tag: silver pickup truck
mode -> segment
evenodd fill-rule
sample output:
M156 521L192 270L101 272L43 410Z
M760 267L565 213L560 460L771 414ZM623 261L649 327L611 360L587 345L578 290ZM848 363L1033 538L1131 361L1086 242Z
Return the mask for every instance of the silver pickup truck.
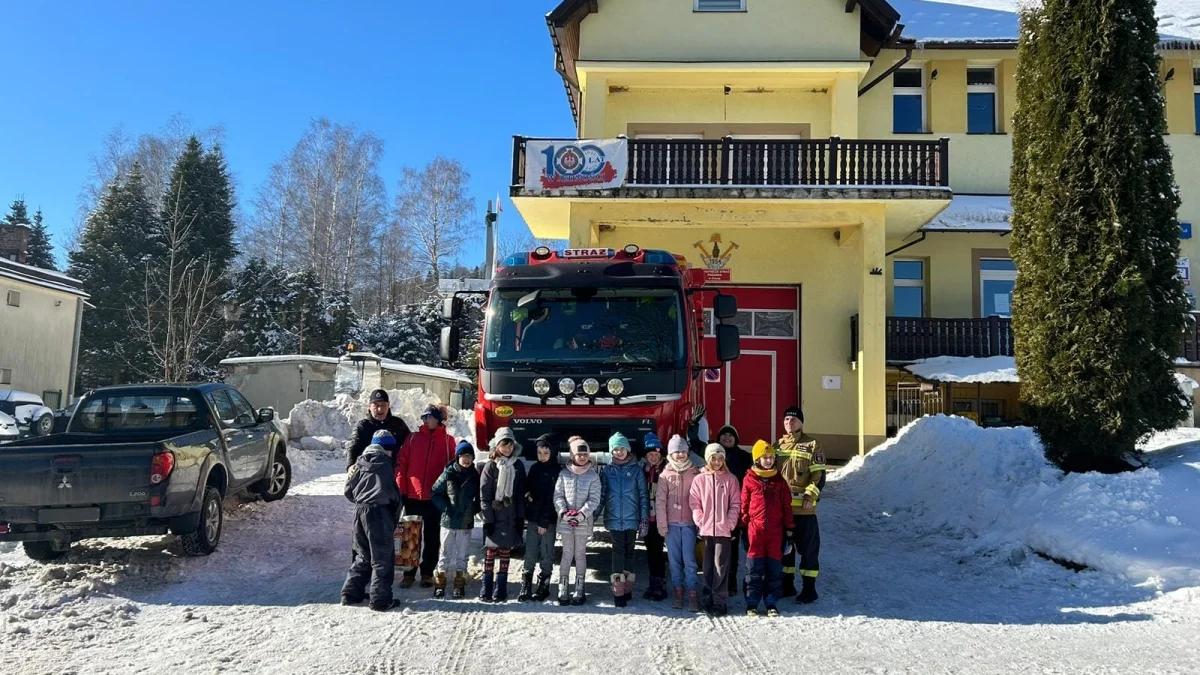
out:
M286 442L273 423L274 413L269 407L256 411L235 388L222 384L116 386L91 391L80 401L64 433L27 439L0 446L0 541L22 541L26 554L38 561L51 561L63 555L73 542L89 538L158 535L170 532L180 537L183 551L189 555L207 555L217 548L223 524L222 500L232 492L246 490L269 502L283 498L291 484L291 467L286 454Z

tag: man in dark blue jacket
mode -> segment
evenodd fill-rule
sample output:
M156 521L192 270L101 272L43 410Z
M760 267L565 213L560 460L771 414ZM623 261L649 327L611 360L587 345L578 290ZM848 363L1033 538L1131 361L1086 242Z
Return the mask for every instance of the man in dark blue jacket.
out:
M400 497L395 481L391 452L382 445L372 444L365 449L348 473L344 493L347 498L356 505L353 540L353 561L341 591L341 601L343 605L357 604L363 601L369 583L369 607L376 611L386 611L398 605L399 601L393 599L392 586L394 578L394 534L396 526L396 512Z

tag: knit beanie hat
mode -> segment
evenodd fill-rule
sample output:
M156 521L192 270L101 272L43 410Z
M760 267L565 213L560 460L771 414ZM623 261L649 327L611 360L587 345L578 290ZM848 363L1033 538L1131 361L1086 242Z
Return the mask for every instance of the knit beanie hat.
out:
M774 448L764 440L758 440L754 445L752 449L752 458L754 462L765 456L773 456L776 454Z
M610 438L608 442L610 452L618 448L623 448L627 451L632 451L631 445L627 438L620 432L615 432Z
M686 440L676 433L669 439L668 446L668 454L674 454L679 452L686 453L690 453L690 449Z
M657 450L661 452L663 448L662 442L654 432L647 432L643 441L643 445L646 451Z
M378 430L372 435L371 444L375 444L383 446L390 449L394 449L398 444L394 436L387 430Z
M569 441L570 455L588 454L590 449L586 441L582 437L574 436Z
M461 456L468 455L474 457L475 453L474 449L471 443L466 440L462 440L456 445L455 455L456 459Z
M553 448L553 443L551 434L547 434L540 435L535 441L535 445L539 447L544 446L548 448Z
M521 444L517 443L514 435L511 429L507 427L502 427L497 429L492 440L490 441L489 445L491 449L495 449L501 442L506 440L512 442L515 453L520 453L522 449Z
M802 424L804 421L804 416L802 411L799 406L794 405L785 409L784 417L796 417Z
M722 446L717 443L710 443L706 446L704 458L707 465L715 455L719 455L724 459L726 455L726 451Z

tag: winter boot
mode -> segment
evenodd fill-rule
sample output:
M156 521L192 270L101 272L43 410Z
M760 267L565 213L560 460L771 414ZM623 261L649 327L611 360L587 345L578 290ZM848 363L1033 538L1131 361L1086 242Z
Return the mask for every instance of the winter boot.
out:
M399 586L402 589L410 589L414 585L416 576L415 572L405 572L402 576Z
M614 597L614 602L616 607L624 607L628 604L624 594L624 576L620 573L616 573L611 576L611 584Z
M523 602L531 601L534 597L533 588L533 570L528 570L523 573L521 586L517 600Z
M755 617L759 616L759 612L758 612L757 608L751 607L746 610L746 615L749 617Z
M681 587L674 587L674 600L672 606L674 610L682 610L684 601L684 589Z
M796 594L797 590L794 583L794 574L790 573L785 573L783 576L783 593L782 597L788 597Z
M433 595L435 599L444 599L447 580L445 572L439 570L435 575L434 591Z
M585 582L585 575L577 572L575 584L575 590L570 602L574 606L580 606L586 603Z
M479 600L486 603L491 602L494 588L494 572L486 571L483 576L481 591L480 590Z
M370 602L369 607L371 610L379 612L385 612L400 606L401 602L399 599L393 599L386 602Z
M651 577L648 589L642 597L654 601L661 601L666 599L667 595L665 588L665 580L660 577Z
M452 596L453 599L462 599L465 597L466 579L464 572L457 572L456 574Z
M776 607L769 607L766 611L767 618L768 617L774 618L780 616L779 612Z
M550 576L548 575L539 577L536 590L535 590L533 598L536 602L544 602L549 597L550 591L549 587L550 581Z
M567 606L571 604L570 585L567 578L560 579L558 601L559 606Z
M627 604L633 600L633 588L635 580L635 574L631 572L624 572L623 590L625 603Z
M434 584L434 580L433 576L429 575L421 575L420 588L431 588Z
M502 603L507 601L508 585L507 581L508 577L507 573L501 573L496 575L494 593L491 600L495 603Z
M696 590L688 591L688 611L693 612L700 612L699 595Z
M355 597L348 595L341 595L341 605L348 606L355 605L359 604L363 602L363 597Z
M805 576L802 579L802 589L796 599L800 604L810 604L818 599L818 595L815 588L815 577Z

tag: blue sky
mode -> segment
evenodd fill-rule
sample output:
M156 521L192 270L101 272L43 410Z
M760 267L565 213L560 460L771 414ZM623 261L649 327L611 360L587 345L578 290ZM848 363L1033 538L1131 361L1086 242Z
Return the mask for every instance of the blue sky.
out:
M99 150L104 134L120 124L130 136L159 131L173 114L185 114L196 128L223 124L225 152L246 212L269 167L294 145L311 119L320 116L375 132L387 145L381 174L392 192L402 166L421 166L439 153L461 160L472 174L471 187L481 219L485 203L509 185L512 134L573 137L574 129L543 17L555 0L443 0L439 2L207 1L191 3L122 0L118 2L4 3L4 39L0 41L3 92L0 96L0 201L5 209L14 196L23 195L32 210L40 207L57 245L62 244L76 223L79 191L88 179L91 154ZM506 198L501 228L525 227ZM464 263L482 261L482 233L464 256Z

